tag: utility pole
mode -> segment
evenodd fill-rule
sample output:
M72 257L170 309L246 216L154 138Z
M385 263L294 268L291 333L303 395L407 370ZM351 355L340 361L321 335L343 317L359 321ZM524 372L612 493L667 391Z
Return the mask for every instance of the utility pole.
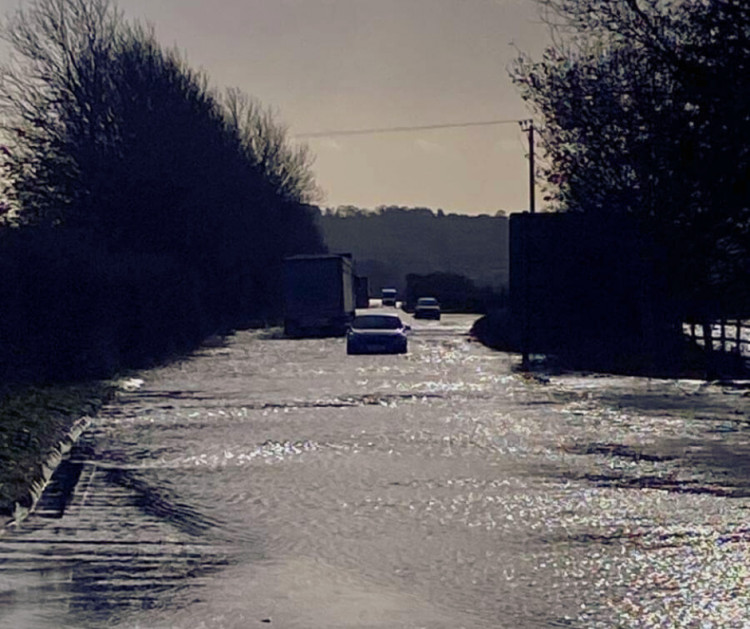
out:
M535 175L534 136L534 127L533 120L523 120L519 122L523 131L528 133L529 153L529 210L531 214L535 214Z
M530 359L529 355L531 330L530 319L530 290L529 283L530 263L529 248L530 242L529 233L531 226L530 221L525 221L522 238L523 246L523 300L522 345L522 369L527 372L530 367ZM534 130L533 119L519 121L523 132L528 133L529 153L529 214L535 214L535 176L534 153Z

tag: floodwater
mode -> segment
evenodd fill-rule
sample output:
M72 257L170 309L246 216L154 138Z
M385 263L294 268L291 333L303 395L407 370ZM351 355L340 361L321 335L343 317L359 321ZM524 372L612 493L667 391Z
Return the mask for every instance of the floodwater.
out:
M441 322L415 322L407 356L347 356L343 339L283 340L268 332L239 332L220 347L206 348L190 359L142 374L95 420L32 518L0 535L0 626L27 629L70 628L393 628L676 627L725 628L750 626L750 401L747 388L699 382L575 374L519 374L519 357L490 351L465 336L473 317L445 315Z

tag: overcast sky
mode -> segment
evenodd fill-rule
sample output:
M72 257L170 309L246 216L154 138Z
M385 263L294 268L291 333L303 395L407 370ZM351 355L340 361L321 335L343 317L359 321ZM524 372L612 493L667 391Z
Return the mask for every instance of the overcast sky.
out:
M507 68L519 49L538 56L548 36L533 0L118 0L127 17L151 22L162 45L180 48L193 67L204 69L214 87L237 87L274 108L292 136L327 131L372 129L522 119L530 114L509 79ZM391 133L305 138L316 157L315 176L326 195L323 206L353 205L369 208L385 205L421 206L468 214L521 211L528 207L528 170L526 138L516 123ZM23 4L23 0L0 0L3 13Z

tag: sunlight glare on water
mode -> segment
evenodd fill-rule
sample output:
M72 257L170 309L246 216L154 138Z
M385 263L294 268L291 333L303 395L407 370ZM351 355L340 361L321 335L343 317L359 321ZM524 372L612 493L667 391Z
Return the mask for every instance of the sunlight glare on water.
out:
M521 374L514 370L519 358L489 350L463 336L472 319L458 316L441 325L415 323L409 353L403 356L346 356L343 339L282 340L261 332L239 332L223 347L206 349L193 358L143 374L143 384L125 393L98 418L76 454L83 467L77 491L62 520L40 515L27 526L0 538L0 591L11 613L34 628L65 627L244 628L262 623L289 628L373 627L486 628L564 627L747 627L750 614L748 510L750 443L746 394L706 383L570 374Z

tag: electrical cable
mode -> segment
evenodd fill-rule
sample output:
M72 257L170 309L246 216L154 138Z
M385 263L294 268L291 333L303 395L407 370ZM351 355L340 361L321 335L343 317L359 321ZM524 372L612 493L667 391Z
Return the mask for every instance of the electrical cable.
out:
M340 130L333 130L292 134L291 137L300 139L305 138L315 138L374 134L385 133L393 133L454 128L462 128L480 126L486 126L506 124L519 124L517 119L507 120L500 120L478 121L424 125L375 128Z

